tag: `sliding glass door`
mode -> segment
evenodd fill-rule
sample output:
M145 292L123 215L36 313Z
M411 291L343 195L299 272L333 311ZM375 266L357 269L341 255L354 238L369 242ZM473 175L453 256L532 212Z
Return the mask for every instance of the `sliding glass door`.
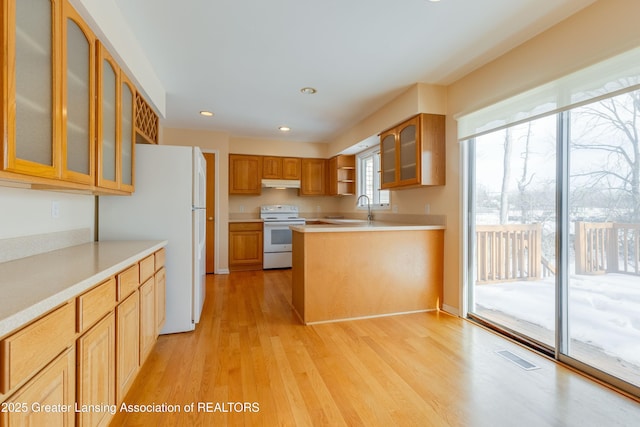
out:
M555 242L556 132L557 126L555 117L551 116L501 130L476 138L472 145L475 158L473 182L475 200L473 211L475 250L473 292L471 313L506 330L526 337L548 348L555 346Z
M573 246L569 244L567 320L567 346L562 353L630 383L640 385L640 148L640 89L573 109L567 115L570 129L569 162L568 225Z
M592 97L593 102L583 102L543 117L521 121L466 141L469 155L469 315L552 353L558 358L635 394L640 395L640 94L639 85L626 84L630 89Z

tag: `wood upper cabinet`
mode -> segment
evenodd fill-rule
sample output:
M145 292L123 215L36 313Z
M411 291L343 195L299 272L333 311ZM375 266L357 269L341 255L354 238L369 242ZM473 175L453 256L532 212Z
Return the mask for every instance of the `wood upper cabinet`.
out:
M297 180L301 179L301 158L282 158L282 162L283 166L282 171L282 179L286 179Z
M159 124L159 117L138 91L136 94L136 116L135 120L136 142L141 143L158 144Z
M135 89L126 76L121 71L117 63L102 44L98 40L97 45L97 122L97 176L96 183L98 187L131 193L133 189L133 148L135 141Z
M2 63L7 65L0 69L0 96L4 99L0 111L0 124L5 134L0 143L0 175L10 180L41 184L53 188L89 189L99 193L126 194L134 191L134 148L137 124L153 135L144 139L157 138L157 118L151 109L136 122L136 102L142 102L134 87L68 0L3 0L0 41L5 48L2 52Z
M355 155L339 155L329 159L328 186L328 195L354 195L356 190L355 186L356 181L355 174Z
M119 128L119 136L120 154L119 159L120 165L120 182L119 189L131 193L134 191L134 148L136 139L135 122L135 95L136 91L134 86L124 73L120 72L120 81Z
M95 35L67 0L54 0L26 1L8 0L2 3L4 23L2 38L7 49L2 61L15 66L4 67L1 72L3 103L0 119L6 132L5 149L0 150L0 170L38 178L50 179L93 187L95 178Z
M328 161L324 159L303 158L301 162L301 187L299 193L300 195L311 196L321 196L327 194L327 189Z
M263 164L262 179L282 179L282 158L276 157L264 156L262 162L263 160Z
M383 189L394 188L411 187L423 185L445 185L445 116L432 114L419 114L395 127L380 133L381 167L381 181Z
M117 110L119 81L119 69L115 61L99 41L98 44L97 79L98 88L97 99L97 185L105 188L118 189L118 153L117 140L118 118Z
M96 37L69 2L65 1L62 8L63 16L61 30L62 28L62 103L65 107L62 111L62 178L68 180L82 184L93 185L95 180L95 51Z
M62 1L56 0L27 1L13 0L4 0L2 4L2 39L4 47L2 53L2 91L3 101L2 112L3 144L7 144L0 151L2 170L46 178L59 178L61 169L61 129L60 112L62 111L60 78L61 74L61 27L60 22Z
M234 194L257 195L261 194L262 160L262 156L252 155L247 155L229 154L229 194Z
M265 156L263 156L263 166L262 179L276 179L299 180L301 176L301 159L299 158Z

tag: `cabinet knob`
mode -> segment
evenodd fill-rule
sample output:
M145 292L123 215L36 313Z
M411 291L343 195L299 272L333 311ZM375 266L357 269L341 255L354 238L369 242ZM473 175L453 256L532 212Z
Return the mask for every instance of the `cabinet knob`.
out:
M212 217L208 217L208 219L207 217L208 221L212 221L215 219Z

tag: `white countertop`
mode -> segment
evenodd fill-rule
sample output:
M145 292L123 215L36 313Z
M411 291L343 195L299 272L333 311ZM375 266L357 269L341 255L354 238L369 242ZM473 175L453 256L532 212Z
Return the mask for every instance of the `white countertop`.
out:
M74 246L8 262L0 263L0 338L89 289L147 256L167 245L167 241L101 241Z
M443 230L447 228L443 225L409 224L384 221L373 221L370 223L365 220L343 219L320 219L325 224L314 224L295 226L290 226L290 229L297 232L306 233L331 232L353 232L392 231L431 230Z

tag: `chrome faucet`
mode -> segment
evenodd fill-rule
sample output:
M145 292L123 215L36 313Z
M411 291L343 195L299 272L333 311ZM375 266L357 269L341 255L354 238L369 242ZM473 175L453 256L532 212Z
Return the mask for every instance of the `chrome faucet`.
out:
M373 220L373 215L372 215L370 199L366 194L362 194L357 198L356 205L359 206L361 198L366 198L368 211L367 220L370 224Z

